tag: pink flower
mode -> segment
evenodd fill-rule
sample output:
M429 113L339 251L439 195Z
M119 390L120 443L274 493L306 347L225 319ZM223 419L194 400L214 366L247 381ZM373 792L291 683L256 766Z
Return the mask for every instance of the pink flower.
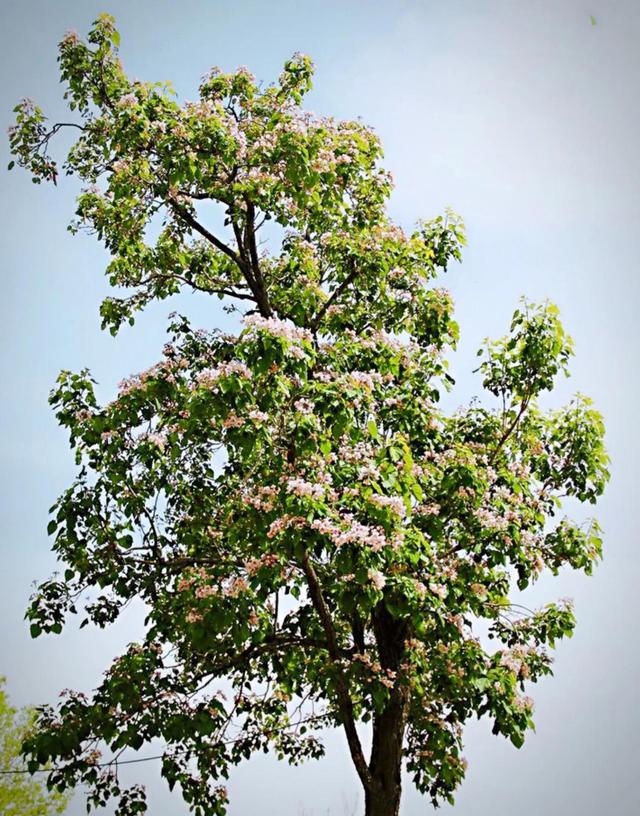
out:
M237 376L241 378L248 379L252 379L252 373L245 364L239 361L230 361L232 362L219 364L214 368L206 369L198 373L196 380L199 384L207 387L211 387L215 386L218 380L232 376Z
M245 578L241 577L238 577L231 580L227 586L223 590L223 594L227 597L235 597L248 590L249 586Z
M293 516L285 514L285 515L273 521L267 533L267 538L271 539L278 535L281 532L291 526L302 526L306 521L303 517L297 516Z
M228 429L241 427L245 424L245 420L236 414L232 410L227 417L223 422L223 428Z
M343 518L348 526L343 527L327 519L315 519L311 526L323 534L328 535L336 546L341 546L348 543L359 543L370 547L372 551L377 552L388 544L384 532L381 528L367 526L353 520L353 516L347 515Z
M265 318L258 315L251 315L244 318L244 324L249 330L249 335L256 331L262 331L287 340L291 342L305 341L312 342L312 336L309 331L275 318Z
M448 591L446 587L440 584L433 582L429 582L429 590L438 597L442 599L446 598Z
M67 45L73 45L77 44L80 40L78 33L74 30L68 30L65 34L60 44Z
M117 103L119 107L135 107L138 103L137 97L132 92L123 96L119 99Z
M164 450L166 443L166 437L159 433L148 433L141 436L141 441L146 441L158 447L162 451Z
M420 597L424 597L427 591L427 587L423 583L416 579L414 579L414 586L417 592Z
M363 386L371 390L375 384L382 382L382 376L377 372L364 372L356 371L348 374L347 379L352 383L359 386Z
M436 516L439 515L441 509L439 504L435 503L426 505L422 505L416 508L415 513L422 515L432 515Z
M481 526L488 530L498 530L503 531L507 529L508 525L508 519L498 515L493 511L485 508L480 508L475 511L475 515Z
M273 553L267 553L258 558L251 558L246 561L244 566L249 575L254 575L261 567L272 567L279 563L279 557Z
M315 484L304 480L300 478L296 478L287 480L286 488L288 493L302 497L307 497L315 499L320 499L324 497L325 493L325 488L320 484Z
M370 568L368 571L368 577L374 587L379 590L382 590L386 584L386 579L384 575L380 571Z
M529 697L525 695L516 694L514 701L514 704L516 708L522 711L532 712L534 707L534 701Z
M297 400L294 404L294 408L300 413L305 415L309 415L313 413L313 403L307 399L302 398Z
M370 501L374 504L380 507L386 507L397 516L404 517L406 513L406 509L404 501L400 496L386 496L374 494L370 497Z
M197 587L195 594L196 598L201 599L205 599L214 595L217 594L217 589L210 585L206 585Z

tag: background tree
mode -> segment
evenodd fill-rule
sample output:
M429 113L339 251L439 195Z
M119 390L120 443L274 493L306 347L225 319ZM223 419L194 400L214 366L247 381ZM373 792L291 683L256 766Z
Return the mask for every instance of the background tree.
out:
M546 569L556 574L563 565L590 572L601 551L598 525L556 520L565 497L594 503L607 479L602 420L582 395L559 411L543 412L536 401L566 369L572 348L552 305L521 304L507 337L482 348L479 370L494 402L445 415L438 407L440 391L452 385L444 355L458 337L450 294L432 284L465 243L461 221L450 212L406 233L386 217L391 178L379 165L381 144L365 125L312 116L299 107L311 84L311 61L295 54L274 86L260 87L245 68L228 75L215 69L201 81L199 101L178 105L169 86L129 81L117 56L118 36L111 17L102 15L84 43L75 33L64 36L59 59L67 99L80 121L50 125L34 102L22 101L10 137L13 154L37 181L57 179L58 169L48 150L51 137L63 127L79 129L63 168L88 184L79 197L73 228L93 231L113 255L106 274L119 292L101 305L102 323L114 333L151 300L166 298L184 287L222 297L232 311L247 306L239 336L194 330L185 317L174 316L161 362L122 383L113 402L98 406L89 372L63 372L50 398L77 454L78 477L53 508L49 530L65 573L41 585L28 611L33 636L60 631L69 613L85 609L84 623L107 626L133 597L147 603L146 636L115 661L91 697L69 692L57 709L45 708L25 749L31 763L56 762L50 781L63 786L84 782L93 806L117 795L121 815L146 810L142 788L120 789L116 765L123 751L163 739L162 773L198 814L223 814L228 794L218 781L253 751L270 749L294 762L323 753L316 731L325 725L343 728L369 816L398 814L403 762L420 791L449 802L467 767L461 755L463 725L472 717L489 716L495 731L520 746L533 722L525 685L550 672L549 648L574 629L574 616L565 602L530 611L509 601L511 587L526 588ZM366 758L360 734L371 727L371 754Z
M50 816L63 813L69 798L68 794L48 789L44 778L36 779L29 777L20 756L23 742L33 730L36 714L35 710L31 709L18 710L10 705L4 688L5 678L0 679L0 812L5 816Z

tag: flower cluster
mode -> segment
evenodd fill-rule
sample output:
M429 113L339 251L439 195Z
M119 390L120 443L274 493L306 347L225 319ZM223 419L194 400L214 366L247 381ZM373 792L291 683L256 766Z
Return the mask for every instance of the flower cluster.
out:
M312 483L300 478L287 479L286 488L288 493L301 497L307 497L315 499L320 499L324 497L325 493L325 489L324 485L316 483Z
M275 318L265 318L258 315L249 315L244 318L244 324L249 332L264 332L291 342L312 341L312 336L310 331L296 326L283 320Z
M351 514L343 514L340 524L326 518L317 519L312 522L311 527L322 534L328 536L337 547L341 547L352 542L369 548L374 552L378 552L389 544L382 528L369 526L356 521Z
M388 508L391 512L400 517L404 517L406 513L406 506L403 498L399 496L386 496L377 494L373 494L370 498L371 502L379 507Z
M231 376L237 376L241 378L248 379L252 379L252 373L248 367L243 363L239 361L232 361L228 363L220 363L214 368L210 369L206 369L198 373L196 380L198 384L208 388L214 387L221 378L227 378Z

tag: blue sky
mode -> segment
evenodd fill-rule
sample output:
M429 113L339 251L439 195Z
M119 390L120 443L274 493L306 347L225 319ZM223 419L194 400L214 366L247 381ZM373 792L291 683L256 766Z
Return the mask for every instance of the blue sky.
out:
M627 816L640 806L636 785L639 662L638 653L638 423L640 191L639 136L640 6L631 0L485 1L378 0L312 1L129 0L3 0L1 118L7 126L17 99L32 95L54 119L64 111L55 63L56 43L68 28L84 33L99 11L115 13L122 36L122 56L130 76L148 80L171 79L182 98L193 98L199 77L214 63L228 69L244 64L266 81L276 77L284 60L297 49L312 55L318 71L308 107L344 118L360 117L379 132L396 185L391 214L405 227L450 205L466 219L469 242L463 262L443 282L454 292L463 341L452 363L457 382L452 408L479 392L474 353L484 336L503 334L520 295L555 300L577 345L572 377L548 401L558 405L578 390L592 396L606 418L613 479L597 513L605 530L605 559L592 578L567 574L539 583L532 604L568 595L576 600L579 623L577 634L557 651L556 676L535 687L537 731L519 753L482 724L469 728L466 754L471 767L453 812L465 816L556 814ZM46 534L47 509L73 477L72 454L47 405L47 394L61 368L91 368L107 400L119 380L158 359L170 310L180 308L205 327L229 322L216 303L186 295L154 306L115 339L100 331L97 308L107 291L104 252L92 238L65 232L74 209L75 182L63 179L57 188L34 187L23 172L6 173L7 143L0 144L2 243L2 429L0 613L1 663L15 703L51 701L62 687L92 688L113 654L140 631L136 609L111 633L70 630L61 636L31 642L22 617L33 579L44 579L54 567ZM327 737L328 759L296 769L263 757L240 768L230 783L232 816L317 816L350 814L359 789L339 734ZM133 767L149 782L153 816L183 813L148 764ZM407 787L402 816L416 816L431 808ZM79 800L70 809L72 816L85 812Z

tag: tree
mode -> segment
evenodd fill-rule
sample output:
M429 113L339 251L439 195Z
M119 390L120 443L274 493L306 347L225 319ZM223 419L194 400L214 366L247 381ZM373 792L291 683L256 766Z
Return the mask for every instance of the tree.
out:
M21 745L33 729L36 713L33 709L18 710L10 705L4 686L5 678L0 678L0 812L5 816L51 816L63 813L67 805L68 795L55 791L48 790L43 780L36 780L29 777L20 759Z
M494 731L520 746L533 721L525 684L551 672L548 648L575 628L571 606L562 602L531 612L509 602L510 590L529 586L546 569L556 574L563 565L590 573L602 550L598 524L557 519L564 497L595 503L608 478L602 419L583 395L560 410L544 412L536 401L566 369L573 349L553 305L524 303L515 311L508 336L482 348L479 370L493 402L446 415L438 406L439 393L453 384L444 355L459 337L450 294L433 282L462 253L463 223L451 212L405 232L385 215L391 177L380 167L381 143L364 124L314 116L300 107L313 75L309 57L294 55L275 84L262 88L244 67L229 75L215 69L201 81L199 101L178 104L169 85L130 81L117 56L118 36L111 17L102 15L84 42L73 32L61 40L59 62L68 102L80 121L50 124L32 101L21 101L10 137L13 154L38 182L58 178L49 140L63 127L79 130L63 169L84 181L72 230L92 230L113 256L106 273L119 294L101 304L102 325L114 333L148 303L187 288L223 299L232 311L246 307L239 335L194 330L186 318L174 315L161 362L122 383L113 402L98 405L89 371L62 373L50 399L77 455L78 478L53 507L49 529L64 575L40 585L28 611L33 636L60 631L69 614L86 609L84 621L105 627L135 598L147 604L146 636L115 661L91 698L69 692L57 709L45 708L25 749L31 763L55 762L52 783L88 785L90 805L120 796L120 815L145 811L143 789L120 790L116 758L157 738L165 741L161 773L199 815L224 814L229 767L262 749L294 762L321 755L320 727L343 728L369 816L398 814L403 762L420 792L448 802L465 773L461 729L472 716L491 718ZM366 757L360 735L370 727L372 752ZM219 230L211 227L214 204L223 212ZM261 240L269 220L269 246Z

